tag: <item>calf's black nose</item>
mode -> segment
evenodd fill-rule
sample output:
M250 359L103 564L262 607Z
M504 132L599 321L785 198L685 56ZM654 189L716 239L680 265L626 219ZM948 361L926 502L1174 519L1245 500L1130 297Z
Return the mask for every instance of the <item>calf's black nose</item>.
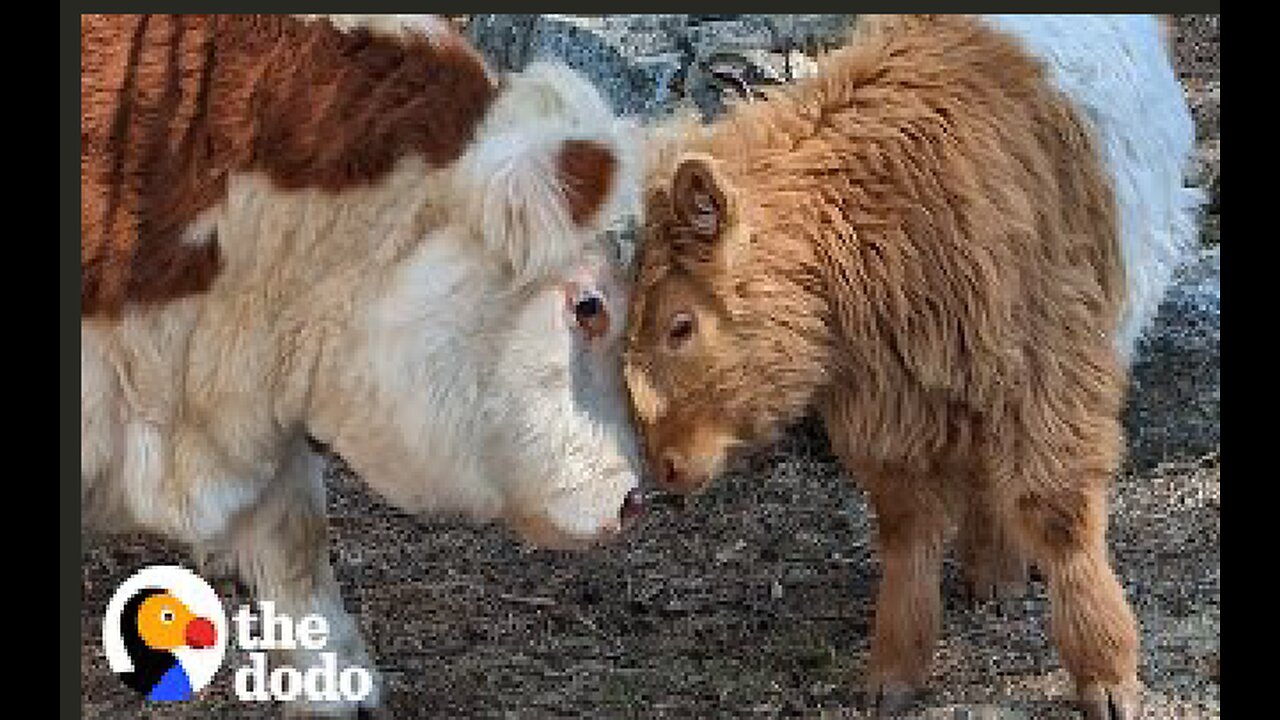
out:
M629 491L625 497L619 512L620 520L624 527L635 520L643 514L644 510L644 493L638 488L634 488Z

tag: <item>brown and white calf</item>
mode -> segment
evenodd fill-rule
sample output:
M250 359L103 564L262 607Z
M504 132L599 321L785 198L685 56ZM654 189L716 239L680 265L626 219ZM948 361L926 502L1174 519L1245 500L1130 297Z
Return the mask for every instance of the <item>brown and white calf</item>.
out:
M732 450L761 444L811 409L821 413L833 448L865 490L875 514L882 567L870 664L871 699L890 710L927 679L940 622L940 572L948 526L958 520L972 582L983 591L1015 578L1029 554L1048 576L1054 639L1092 718L1135 718L1138 690L1138 628L1106 553L1107 487L1122 457L1121 410L1128 359L1195 231L1197 193L1182 186L1194 134L1186 102L1151 17L1021 16L866 19L851 45L829 56L817 76L775 91L765 102L742 105L711 127L676 123L656 130L645 204L646 225L628 332L625 373L650 460L663 484L693 493L721 473Z
M638 191L628 123L617 119L586 80L563 66L540 63L499 80L445 22L242 16L87 16L82 18L82 498L86 528L140 528L190 544L200 557L229 562L284 614L325 614L340 666L373 667L356 626L344 611L327 555L322 459L308 447L308 433L335 449L381 497L409 512L455 512L481 520L502 519L536 544L577 547L616 535L636 508L638 456L620 373L620 337L628 294L600 234L632 207ZM294 709L346 715L355 707L298 705ZM318 659L300 650L288 662L302 671Z

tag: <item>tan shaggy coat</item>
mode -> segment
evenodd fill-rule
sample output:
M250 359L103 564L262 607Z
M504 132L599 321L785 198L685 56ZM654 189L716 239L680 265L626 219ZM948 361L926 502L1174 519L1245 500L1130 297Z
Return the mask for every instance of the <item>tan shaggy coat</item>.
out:
M976 589L987 593L1019 577L1027 554L1048 574L1056 644L1093 716L1133 718L1138 690L1136 622L1106 556L1107 486L1122 457L1120 411L1125 384L1124 363L1114 338L1127 293L1115 201L1107 168L1071 99L1050 84L1045 68L1020 43L975 18L943 17L864 20L852 45L827 57L818 76L772 93L766 102L742 105L711 127L675 121L655 134L646 202L646 229L630 320L625 372L651 465L668 488L694 492L722 472L733 448L760 444L814 407L823 417L833 448L867 492L876 517L882 568L869 673L873 700L890 709L926 679L940 622L939 571L949 528L960 521L963 554Z

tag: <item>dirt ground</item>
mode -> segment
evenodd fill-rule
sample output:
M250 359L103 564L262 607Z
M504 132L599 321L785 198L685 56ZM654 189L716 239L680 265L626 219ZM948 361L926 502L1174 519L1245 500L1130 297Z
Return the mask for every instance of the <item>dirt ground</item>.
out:
M387 684L392 717L859 717L877 564L872 552L870 519L861 495L836 464L817 425L808 422L685 507L659 506L621 543L583 555L529 550L500 528L408 518L369 497L357 480L335 465L330 480L331 555L350 611L357 617ZM1142 628L1144 718L1217 718L1220 615L1220 471L1217 453L1129 469L1116 481L1110 538L1113 556ZM929 692L913 710L921 718L1072 718L1070 687L1046 633L1048 613L1044 583L1034 581L1023 598L973 605L962 594L959 570L949 559L943 572L944 625ZM231 651L214 682L194 702L147 708L108 669L101 648L101 614L114 587L142 565L163 562L193 564L183 549L150 538L129 536L87 541L82 557L82 710L85 718L278 718L279 707L242 704L232 697L231 670L246 660ZM1184 16L1177 23L1177 59L1200 124L1202 172L1217 191L1218 16ZM1206 222L1206 242L1217 244L1216 208ZM228 609L250 600L237 592L223 592Z

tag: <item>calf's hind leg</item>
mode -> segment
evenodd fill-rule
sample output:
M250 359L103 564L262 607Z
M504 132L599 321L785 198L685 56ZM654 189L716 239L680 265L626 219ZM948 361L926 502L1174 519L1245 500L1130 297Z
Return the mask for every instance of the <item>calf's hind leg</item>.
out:
M256 601L273 601L275 613L289 616L295 623L305 615L322 615L328 624L327 642L318 650L298 649L276 652L274 662L285 663L302 673L321 664L321 653L334 653L337 674L350 667L363 668L374 682L370 694L358 703L299 700L285 704L285 717L362 717L374 715L379 705L381 690L378 675L355 621L343 608L340 590L328 559L326 514L323 479L324 459L300 439L279 474L274 478L258 503L240 513L216 548L219 558L232 564L251 589ZM261 627L254 627L255 635L260 636Z
M1019 545L1016 532L999 508L999 499L987 482L977 482L969 485L962 500L964 507L956 543L957 556L964 569L966 584L971 598L977 602L1018 596L1025 591L1029 578L1029 569L1023 550Z
M1018 526L1047 577L1050 596L1052 634L1064 664L1075 681L1080 702L1089 720L1129 720L1137 717L1140 687L1137 677L1138 639L1137 622L1108 559L1105 539L1106 517L1105 484L1090 487L1024 493L1015 500L1014 512Z
M1050 597L1052 635L1064 665L1074 679L1081 704L1091 720L1127 720L1137 717L1140 689L1137 676L1138 633L1136 620L1110 563L1106 543L1107 515L1107 488L1119 462L1121 431L1114 412L1095 412L1045 425L1076 430L1074 435L1059 431L1051 444L1026 435L1011 436L1014 441L988 456L997 459L992 480L1001 491L999 508L1033 562L1045 574ZM1053 407L1042 402L1037 408Z

